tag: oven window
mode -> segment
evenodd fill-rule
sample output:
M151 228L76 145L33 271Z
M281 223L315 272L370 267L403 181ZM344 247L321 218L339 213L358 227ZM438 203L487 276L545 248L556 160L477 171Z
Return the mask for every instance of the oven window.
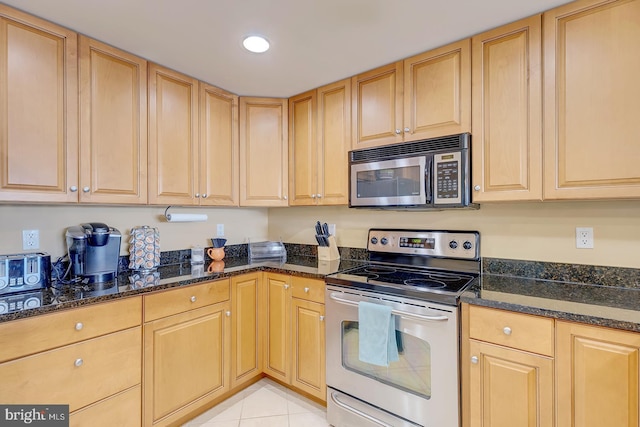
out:
M388 367L370 364L359 360L359 326L357 321L343 321L341 329L342 349L342 365L347 369L402 390L406 391L427 399L431 398L431 349L429 343L409 334L396 330L396 340L398 345L399 361L391 362Z
M422 179L419 165L402 167L361 171L357 172L357 198L363 198L395 197L410 196L419 196L421 193Z

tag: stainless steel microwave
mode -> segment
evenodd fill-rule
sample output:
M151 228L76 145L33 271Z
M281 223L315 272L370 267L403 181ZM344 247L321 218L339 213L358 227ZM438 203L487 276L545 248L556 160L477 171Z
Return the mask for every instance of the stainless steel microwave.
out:
M414 209L419 210L461 208L479 208L470 201L470 133L465 133L444 137L353 151L349 152L350 184L349 206L356 208L376 208L405 210Z

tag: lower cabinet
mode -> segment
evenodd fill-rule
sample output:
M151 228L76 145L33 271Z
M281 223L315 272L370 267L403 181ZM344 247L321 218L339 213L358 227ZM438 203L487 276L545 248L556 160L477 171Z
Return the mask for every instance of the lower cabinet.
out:
M145 296L145 317L147 307L159 303L163 303L175 293L176 302L170 306L183 311L183 299L196 307L188 310L144 323L144 406L143 417L145 426L160 426L171 425L229 391L230 387L230 371L231 347L230 342L231 332L229 292L229 279ZM226 300L218 301L224 293L226 288Z
M325 356L324 287L324 281L294 276L270 273L265 273L266 309L265 373L322 401L326 401Z

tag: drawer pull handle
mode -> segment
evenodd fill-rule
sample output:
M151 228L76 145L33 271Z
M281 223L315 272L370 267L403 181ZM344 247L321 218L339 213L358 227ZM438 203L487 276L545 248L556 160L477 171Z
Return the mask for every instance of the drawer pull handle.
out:
M477 356L472 356L471 359L471 363L475 364L479 363L477 362L479 361Z
M502 328L505 335L511 335L512 332L511 328L507 326L507 327Z
M197 299L196 298L195 296L191 296L190 301L193 303L195 303Z
M304 290L305 293L308 293L310 289L309 287L305 287Z
M77 367L79 367L83 365L83 359L81 358L79 358L75 360L74 365Z
M78 322L75 326L75 330L78 331L82 330L84 325L82 324L84 323Z

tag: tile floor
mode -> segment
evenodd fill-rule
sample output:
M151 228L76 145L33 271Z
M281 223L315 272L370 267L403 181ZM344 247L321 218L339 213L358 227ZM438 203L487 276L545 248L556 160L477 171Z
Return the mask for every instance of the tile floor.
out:
M280 385L269 379L265 378L217 405L213 408L183 425L183 427L320 427L330 426L326 420L326 408Z

